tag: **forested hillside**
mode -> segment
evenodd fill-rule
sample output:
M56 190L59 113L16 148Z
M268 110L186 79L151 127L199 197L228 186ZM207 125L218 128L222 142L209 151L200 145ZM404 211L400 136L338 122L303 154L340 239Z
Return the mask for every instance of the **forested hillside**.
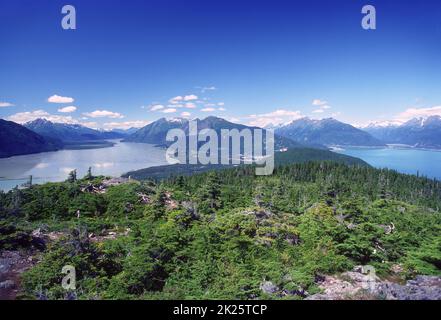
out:
M296 163L303 163L313 161L332 161L338 163L349 165L370 166L365 162L358 158L325 150L299 147L288 150L285 152L276 152L274 158L274 162L276 166L285 165ZM232 165L211 165L213 164L205 165L197 164L193 165L189 164L177 164L173 165L166 165L146 168L125 173L122 177L130 177L139 180L149 179L154 180L169 178L181 175L186 176L213 170L222 170L235 167Z
M0 119L0 158L10 157L12 156L51 151L55 151L62 148L62 143L54 139L48 139L14 122Z
M183 177L176 177L156 183L149 181L117 180L90 176L78 181L73 173L65 183L50 183L0 194L0 248L30 250L39 262L23 274L21 298L144 299L245 299L268 298L302 299L319 291L318 282L322 277L349 270L355 265L373 265L380 277L398 277L402 280L421 274L441 275L441 185L439 181L361 166L349 166L328 162L309 162L278 167L272 176L255 176L253 167L243 167ZM75 292L66 292L61 286L63 265L74 265L77 272L77 288ZM393 272L398 266L403 270L398 275ZM273 285L272 291L264 288L269 282Z

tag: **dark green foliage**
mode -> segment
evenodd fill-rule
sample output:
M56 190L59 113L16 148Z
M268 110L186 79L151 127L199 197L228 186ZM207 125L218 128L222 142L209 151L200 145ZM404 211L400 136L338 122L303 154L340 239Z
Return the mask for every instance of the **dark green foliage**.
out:
M77 181L77 173L76 169L70 172L68 176L67 181L68 182L72 183Z
M87 230L82 228L75 228L69 235L55 243L48 251L44 260L35 267L23 275L23 285L29 294L33 294L39 298L59 299L67 297L68 293L61 287L62 279L64 275L61 271L64 266L69 265L75 267L77 283L77 288L85 291L89 294L87 298L93 298L94 290L99 289L100 276L105 274L102 266L98 249L94 245L90 243L87 234ZM87 288L87 284L93 281L95 287Z
M357 158L333 152L326 150L310 148L298 147L289 150L286 152L275 152L275 164L279 166L297 163L304 163L312 161L330 161L353 166L364 166L368 167L367 163ZM123 177L129 177L140 180L152 179L153 180L160 180L169 178L173 179L177 176L188 176L215 170L217 171L234 168L232 165L216 165L212 164L204 165L197 164L193 165L187 164L176 164L174 165L167 165L147 168L129 172L123 175Z
M78 267L77 298L136 299L233 299L280 298L283 290L296 293L289 297L297 300L305 290L311 293L317 290L315 279L324 274L333 274L348 270L354 265L365 264L373 265L380 275L389 276L392 266L399 264L405 269L403 276L412 277L418 274L441 274L440 265L441 185L438 181L365 167L349 167L342 164L319 162L278 167L272 176L255 176L253 167L243 167L185 177L174 177L157 184L150 182L131 182L109 187L105 193L88 192L88 185L99 185L103 178L49 184L0 194L2 215L32 224L46 222L53 228L59 224L77 230L46 250L42 262L25 274L26 294L55 298L67 298L61 287L61 267L68 264ZM263 281L272 281L281 291L269 297L258 288ZM118 235L108 240L96 238L92 244L86 233L105 235L108 229Z
M44 249L44 243L33 237L32 236L29 230L25 230L19 227L15 226L12 222L6 221L0 221L0 250L7 250L19 248L26 248L35 247L39 249Z

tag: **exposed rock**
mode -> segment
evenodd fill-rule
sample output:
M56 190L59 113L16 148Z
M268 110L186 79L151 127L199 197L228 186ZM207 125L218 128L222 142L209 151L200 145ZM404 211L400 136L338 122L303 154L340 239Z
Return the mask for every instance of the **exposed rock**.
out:
M356 228L357 226L357 224L351 222L351 224L350 222L347 226L348 229L352 230Z
M183 201L181 204L182 206L191 217L194 220L196 220L200 218L200 216L198 213L197 206L194 202L190 201Z
M260 209L262 210L244 211L243 214L248 215L253 215L258 221L263 220L265 220L271 218L273 215L272 211Z
M389 282L380 283L375 289L375 293L389 300L441 300L441 277L431 276L418 276L413 280L408 280L405 286Z
M396 264L394 265L392 265L390 269L393 273L398 274L400 274L404 272L404 270L402 266L403 265Z
M306 300L347 300L350 296L354 296L362 289L358 287L345 280L330 276L326 276L324 280L320 283L320 287L324 292L319 294L315 294L306 298Z
M0 252L0 300L4 300L15 299L16 295L18 291L20 280L20 275L26 270L37 263L39 261L36 259L28 259L35 253L32 251L11 251L5 250Z
M399 300L441 300L441 277L431 276L418 276L413 280L407 281L406 285L402 285L388 281L382 281L372 273L366 273L366 266L356 266L353 271L346 272L338 276L325 276L324 280L320 282L319 287L323 289L323 293L313 295L306 298L308 300L336 300L359 299L367 299L372 300L376 299Z
M42 231L41 228L38 228L33 231L32 232L32 236L39 237L43 236L42 235Z
M88 238L90 241L98 243L103 242L109 240L114 240L120 237L126 236L130 233L131 229L130 228L126 228L124 232L107 231L105 230L99 235L97 235L93 233L88 234Z
M51 232L47 234L48 238L52 241L54 241L58 240L67 234L63 233L64 232L57 232L53 231L55 232Z
M15 287L15 285L14 281L10 280L6 280L2 282L0 282L0 289L11 289Z
M392 222L390 225L379 225L379 227L383 229L385 233L386 234L390 234L395 230L395 226Z
M267 294L274 294L278 292L279 290L279 288L274 284L270 281L265 281L261 283L260 288L261 291Z
M300 287L298 289L292 290L288 290L286 289L282 290L282 296L298 296L303 297L303 298L308 296L309 295L307 291Z
M139 198L139 202L141 202L143 204L149 204L151 201L150 197L147 195L143 193L139 192L138 191L137 195Z
M114 177L103 181L102 184L105 188L106 187L114 186L131 182L131 179L129 178L118 177Z
M102 181L102 183L94 185L92 183L88 183L88 184L81 187L81 191L84 192L102 194L106 193L107 189L112 186L115 186L131 182L130 178L115 177L113 178L107 179Z
M300 237L297 235L293 234L290 234L286 235L285 239L289 244L294 245L299 245L301 242Z

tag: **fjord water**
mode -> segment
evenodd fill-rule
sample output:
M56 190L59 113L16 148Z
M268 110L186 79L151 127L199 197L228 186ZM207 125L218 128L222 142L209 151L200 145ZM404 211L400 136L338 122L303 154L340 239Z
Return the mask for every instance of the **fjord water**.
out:
M420 176L425 176L431 178L441 179L441 150L426 150L407 148L401 148L392 147L388 148L349 148L337 151L341 153L359 158L365 161L374 167L379 168L387 168L397 170L398 172L416 175L418 172Z
M167 164L165 157L165 150L149 144L139 143L129 143L113 141L117 143L112 147L97 149L73 150L66 150L19 156L8 158L0 159L0 190L8 190L27 181L32 174L34 183L38 183L62 181L66 179L70 170L77 169L78 178L84 176L90 166L94 175L119 176L128 171ZM373 167L394 169L402 173L423 175L432 178L441 179L441 151L435 151L411 149L385 148L378 149L372 148L348 148L337 152L363 159Z
M65 180L69 172L76 168L78 177L81 177L85 175L89 167L92 167L92 174L99 175L119 176L124 173L133 170L167 164L165 156L165 150L149 144L135 143L125 143L113 141L117 143L112 147L96 149L70 150L64 150L12 157L8 158L0 159L0 189L7 190L24 183L28 180L31 174L33 177L33 183L55 182Z

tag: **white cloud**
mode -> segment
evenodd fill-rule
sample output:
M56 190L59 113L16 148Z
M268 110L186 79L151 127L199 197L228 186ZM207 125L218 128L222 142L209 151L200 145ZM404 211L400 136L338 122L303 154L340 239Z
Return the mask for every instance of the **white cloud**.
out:
M370 125L383 126L387 126L392 125L397 126L402 124L412 119L417 118L424 118L432 116L441 116L441 106L433 106L435 107L423 108L409 108L393 117L388 119L383 116L379 119L361 122L354 122L353 125L363 128Z
M212 112L216 110L217 109L210 107L206 107L208 108L204 108L199 111L203 112Z
M436 115L441 116L441 106L433 106L435 107L425 108L410 108L401 113L397 116L395 120L401 121L405 121L409 120L413 118L422 117L426 117Z
M327 104L329 102L322 100L318 99L314 99L312 102L312 105L317 106L322 106Z
M203 93L205 93L207 91L211 91L216 90L216 87L214 86L208 86L206 87L195 87L202 90L200 91Z
M226 109L222 107L219 107L218 110L221 111L226 111Z
M252 126L263 127L270 125L277 125L290 122L297 119L302 118L303 116L300 111L294 111L282 109L279 109L272 112L264 114L258 114L250 115L246 118L249 120L248 124Z
M10 107L14 106L14 104L7 102L0 102L0 107Z
M81 125L94 129L98 129L99 127L98 123L96 122L85 122L81 123Z
M14 114L8 117L8 119L17 123L24 123L26 122L35 120L35 119L49 116L49 113L48 113L43 110L35 110L37 111L27 112L22 112Z
M70 116L68 116L52 115L47 112L43 110L36 110L34 111L17 113L8 117L8 120L13 121L20 124L35 120L39 118L45 119L51 121L51 122L75 124L79 122Z
M88 113L84 113L85 116L93 118L99 118L103 117L112 118L124 118L124 116L117 112L114 112L106 110L95 110L95 111Z
M177 109L175 108L168 108L162 111L164 113L173 113L177 111Z
M180 115L185 118L187 118L191 116L191 113L189 112L182 112Z
M165 108L164 107L164 106L159 104L157 105L155 105L150 108L151 111L157 111Z
M315 99L312 101L312 105L316 107L318 107L318 109L313 110L312 113L324 113L326 109L331 109L331 106L328 105L328 102L320 99Z
M171 104L175 104L179 103L183 100L185 99L181 96L177 96L175 97L170 99L169 101Z
M199 97L193 94L189 95L186 95L184 98L185 101L191 101L199 99L197 98Z
M170 99L169 102L170 103L174 105L181 103L184 101L193 101L198 99L198 96L193 94L188 95L182 96L177 96L173 98Z
M196 104L191 102L187 102L185 105L186 108L192 109L196 108Z
M230 122L237 123L241 123L241 119L234 117L226 117L225 119Z
M224 106L226 104L224 102L220 102L216 105L220 106Z
M78 109L74 106L68 106L66 107L65 107L58 109L58 112L65 113L70 113L75 111Z
M65 97L57 95L52 95L52 96L48 98L48 102L53 103L70 103L74 102L74 99L70 97Z
M150 121L144 120L139 120L135 121L115 122L110 122L102 124L104 128L109 130L116 129L126 129L124 130L131 128L140 128L145 126L152 122Z

